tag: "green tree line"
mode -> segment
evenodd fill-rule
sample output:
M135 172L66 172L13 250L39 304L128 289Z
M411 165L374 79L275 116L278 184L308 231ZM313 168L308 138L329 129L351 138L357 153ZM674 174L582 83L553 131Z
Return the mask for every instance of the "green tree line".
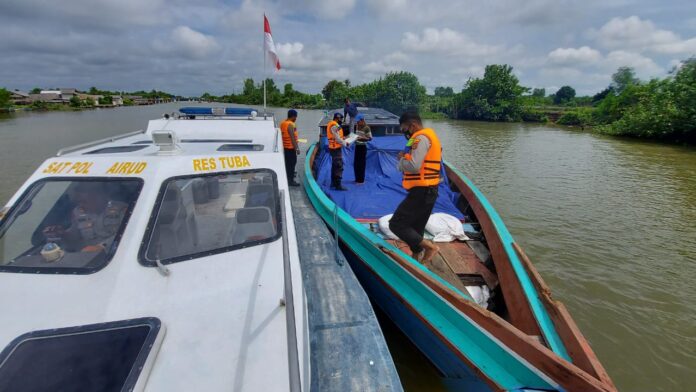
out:
M406 110L417 110L427 117L439 116L459 119L491 121L529 121L546 122L550 116L556 117L559 124L591 127L596 131L608 134L696 143L696 57L685 61L665 78L640 81L631 67L620 67L613 76L611 84L593 96L577 96L574 88L567 85L548 95L545 89L522 86L510 65L502 64L487 65L482 77L469 79L457 93L453 87L437 86L432 95L428 95L416 76L408 72L391 72L376 80L354 86L349 80L331 80L323 88L320 94L309 94L295 90L291 83L284 84L282 91L271 78L266 79L267 103L272 106L283 107L330 109L341 107L346 97L365 106L381 107L398 114ZM238 94L215 96L205 92L200 98L210 101L260 105L263 101L263 85L250 78L244 81L242 91ZM174 98L171 94L154 90L129 93L149 98ZM128 94L101 90L92 87L89 93L107 96ZM0 88L0 108L8 105L9 91Z
M426 89L419 82L415 75L407 72L392 72L377 80L371 82L353 86L349 80L340 81L332 80L327 83L322 90L321 94L308 94L295 90L292 84L288 83L284 85L282 91L278 88L273 79L266 79L267 104L271 106L318 109L332 109L343 106L346 97L365 106L377 106L396 113L409 109L420 109L426 97ZM211 101L258 105L263 104L263 82L256 83L253 79L249 78L244 81L242 93L219 96L215 96L208 93L201 94L201 99Z

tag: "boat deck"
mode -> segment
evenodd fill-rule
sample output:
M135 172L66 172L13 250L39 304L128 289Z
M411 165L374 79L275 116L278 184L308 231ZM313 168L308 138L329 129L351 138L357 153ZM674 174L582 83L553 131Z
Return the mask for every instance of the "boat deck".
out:
M343 255L336 247L333 237L311 204L303 188L296 187L290 189L290 196L299 246L300 260L303 272L303 281L308 304L308 318L311 340L311 391L402 391L402 387L394 364L369 300ZM297 172L303 173L304 162L299 161Z

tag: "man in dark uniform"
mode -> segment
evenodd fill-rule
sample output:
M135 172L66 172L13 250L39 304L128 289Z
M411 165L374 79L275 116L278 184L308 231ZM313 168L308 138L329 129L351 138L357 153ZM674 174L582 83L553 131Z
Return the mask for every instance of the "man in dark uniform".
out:
M343 115L347 122L347 118L350 117L350 120L348 124L348 132L353 133L355 129L355 126L357 123L356 117L358 116L358 105L352 102L347 96L344 101L344 111Z
M423 238L425 228L438 196L438 190L442 161L442 148L438 137L432 129L423 127L421 119L417 113L407 112L402 115L399 121L401 130L408 139L407 148L409 152L399 152L398 169L404 173L403 186L408 192L406 197L397 208L389 223L390 230L402 240L408 244L415 259L428 264L439 249L432 241Z

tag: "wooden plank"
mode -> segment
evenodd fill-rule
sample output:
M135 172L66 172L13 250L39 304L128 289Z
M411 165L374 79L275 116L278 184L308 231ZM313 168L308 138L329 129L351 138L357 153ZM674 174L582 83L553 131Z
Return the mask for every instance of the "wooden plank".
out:
M544 373L568 391L609 392L615 392L616 388L612 384L596 378L579 367L559 357L552 351L528 335L513 326L495 314L462 298L458 294L395 253L381 246L382 251L388 255L406 270L471 319L502 342L506 346L526 360L530 364Z
M579 329L567 310L564 304L553 299L551 291L524 251L517 243L513 243L513 246L524 265L540 295L542 302L545 306L574 364L601 380L605 383L615 387L611 379L584 336Z
M542 336L541 330L532 311L523 289L511 265L507 254L504 249L502 242L488 214L476 196L463 180L446 165L445 167L448 178L454 184L469 203L480 224L492 256L508 313L510 322L526 334Z
M462 283L457 275L443 258L440 254L436 254L429 263L421 263L427 268L464 293L468 293L465 286ZM405 242L398 240L386 240L390 243L411 256L411 252L408 246Z
M466 243L454 241L449 243L437 243L440 248L440 253L455 274L460 275L480 275L492 291L497 287L499 282L497 276L484 266L478 257Z

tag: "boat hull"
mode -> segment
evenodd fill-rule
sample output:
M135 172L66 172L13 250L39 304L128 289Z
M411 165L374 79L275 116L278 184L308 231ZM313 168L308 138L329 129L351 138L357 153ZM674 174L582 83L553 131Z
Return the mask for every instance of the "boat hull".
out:
M351 215L339 208L323 191L312 175L313 163L316 153L313 146L307 154L304 177L305 189L312 204L330 229L339 231L334 233L343 245L352 267L373 300L434 364L451 384L474 390L517 390L521 389L609 391L614 389L608 378L597 379L541 343L539 339L529 336L538 334L522 331L495 314L478 306L464 293L356 221ZM530 264L520 264L515 270L507 265L509 282L520 274L530 282L520 291L523 301L539 301L539 292L553 315L554 305L547 293L540 289L542 283ZM510 236L503 224L494 220L485 236L500 239L501 233ZM487 203L476 188L468 183L458 189L466 187L477 203ZM547 316L545 328L556 334L554 326L560 325L555 318L550 321ZM571 328L579 341L585 342L575 328ZM504 243L512 248L515 243L509 238L505 238L511 241ZM510 258L497 257L504 262ZM500 245L498 251L504 251L508 252ZM491 216L499 219L494 211ZM456 173L460 182L463 177Z
M492 391L491 387L479 377L474 369L472 369L451 350L434 331L432 326L415 312L411 306L396 292L390 289L386 283L357 255L345 244L341 242L341 248L352 269L373 303L379 307L404 334L432 363L446 380L447 385L458 390L475 391Z

